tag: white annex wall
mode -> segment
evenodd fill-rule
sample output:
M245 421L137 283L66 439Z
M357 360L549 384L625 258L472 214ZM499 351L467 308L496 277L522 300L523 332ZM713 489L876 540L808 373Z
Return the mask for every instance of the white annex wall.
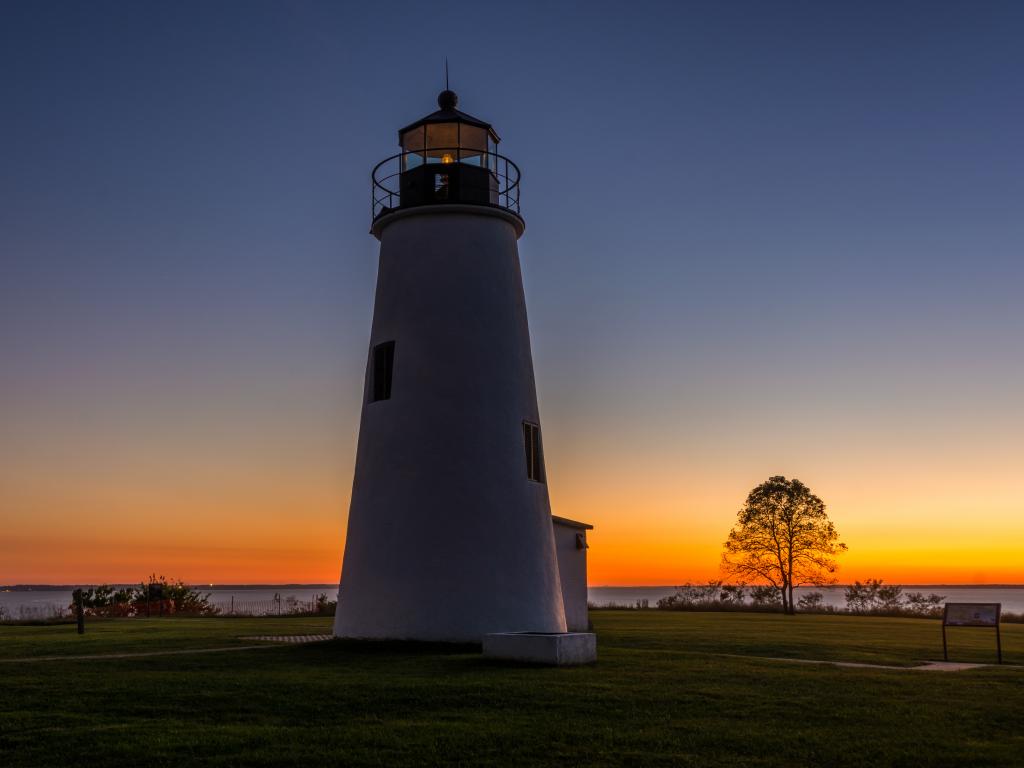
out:
M589 628L587 578L586 526L554 516L553 523L556 552L561 583L566 624L568 632L586 632Z

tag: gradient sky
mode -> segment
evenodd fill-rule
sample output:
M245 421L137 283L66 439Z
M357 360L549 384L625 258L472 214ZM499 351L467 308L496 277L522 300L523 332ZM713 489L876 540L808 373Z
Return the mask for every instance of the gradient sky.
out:
M152 572L203 582L332 582L339 575L376 271L377 242L369 235L369 169L396 149L396 129L434 109L447 55L461 108L493 123L523 171L523 259L553 511L592 523L591 584L671 584L716 577L721 544L748 490L774 473L798 477L822 497L849 547L839 577L914 582L1024 582L1024 3L431 3L25 2L0 8L0 582L136 581Z

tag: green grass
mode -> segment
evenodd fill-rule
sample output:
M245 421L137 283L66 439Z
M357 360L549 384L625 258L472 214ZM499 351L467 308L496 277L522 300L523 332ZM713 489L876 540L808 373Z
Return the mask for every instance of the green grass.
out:
M599 638L599 663L593 667L556 669L492 664L466 648L336 642L221 653L133 658L0 663L0 766L212 765L229 766L431 765L898 766L1021 766L1024 762L1024 667L1004 666L951 674L843 668L772 661L761 657L813 658L900 665L941 657L940 628L936 621L838 616L596 611L592 615ZM247 645L240 635L329 632L328 619L175 619L96 622L79 638L73 626L0 627L0 658L138 652ZM950 637L956 660L989 661L995 653L992 632L962 629ZM1024 626L1003 626L1006 660L1024 662Z

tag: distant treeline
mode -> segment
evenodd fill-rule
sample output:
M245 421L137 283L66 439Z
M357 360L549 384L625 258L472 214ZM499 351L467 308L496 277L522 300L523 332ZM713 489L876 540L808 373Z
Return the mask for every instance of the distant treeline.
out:
M795 608L801 613L835 613L923 618L941 618L943 611L944 594L905 591L902 585L887 585L880 579L869 579L864 582L857 581L844 588L845 608L826 605L824 594L818 590L800 596ZM659 610L680 611L757 611L782 612L782 600L780 590L773 586L733 584L712 580L704 584L688 584L678 587L675 594L659 599L654 607ZM651 608L648 600L644 599L627 604L590 605L591 610L610 609L625 609L642 610ZM1002 613L1003 622L1024 623L1024 614Z
M214 605L210 600L211 595L181 581L154 575L148 580L135 585L100 585L93 587L74 589L72 601L67 607L54 606L42 612L33 606L19 606L18 615L14 615L4 606L0 604L0 622L28 622L32 623L71 620L76 614L78 600L86 617L156 617L173 615L194 616L240 616L333 614L336 604L323 593L310 600L298 600L293 597L282 599L280 594L268 601L237 601L232 597L230 608Z

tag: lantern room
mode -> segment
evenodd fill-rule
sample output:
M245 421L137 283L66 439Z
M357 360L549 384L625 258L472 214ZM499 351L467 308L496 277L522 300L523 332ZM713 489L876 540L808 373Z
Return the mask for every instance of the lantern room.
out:
M457 109L458 97L452 90L444 90L437 96L438 110L403 128L397 133L402 153L381 163L374 171L374 219L399 208L450 203L496 206L508 209L518 214L518 170L512 162L497 154L498 136L490 124Z
M452 90L444 90L438 96L439 110L404 128L399 131L399 144L403 151L403 172L425 164L440 164L445 165L458 163L487 168L490 164L490 156L496 152L496 145L500 140L491 125L456 109L458 97Z

